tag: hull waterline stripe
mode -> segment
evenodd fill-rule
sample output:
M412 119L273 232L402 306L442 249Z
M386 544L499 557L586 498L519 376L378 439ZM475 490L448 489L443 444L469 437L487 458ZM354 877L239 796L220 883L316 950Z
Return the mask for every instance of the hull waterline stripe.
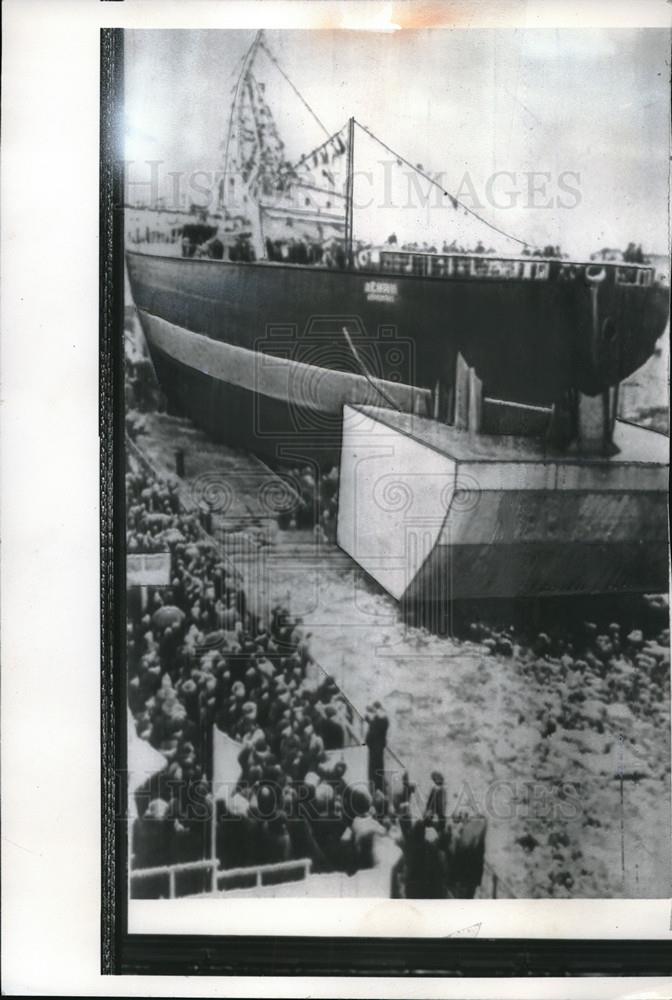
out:
M372 377L370 382L361 374L326 368L268 354L215 340L170 323L144 310L139 310L143 326L150 343L175 360L205 375L249 391L297 405L340 413L344 404L351 403L363 405L380 404L380 394L375 390L378 385L400 409L410 412L420 403L423 408L429 405L430 390Z

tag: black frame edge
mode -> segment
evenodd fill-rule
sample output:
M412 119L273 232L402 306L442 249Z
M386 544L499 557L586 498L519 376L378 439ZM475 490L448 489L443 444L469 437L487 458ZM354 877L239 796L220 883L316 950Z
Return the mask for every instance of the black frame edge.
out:
M123 825L118 822L122 800L119 777L123 773L121 755L125 756L125 742L122 737L124 721L120 707L123 646L124 590L123 471L123 182L122 144L123 78L123 31L119 29L100 29L100 132L99 305L100 316L99 341L100 530L101 696L101 974L112 974L118 971L120 932L120 890L125 883ZM122 541L115 548L115 539Z

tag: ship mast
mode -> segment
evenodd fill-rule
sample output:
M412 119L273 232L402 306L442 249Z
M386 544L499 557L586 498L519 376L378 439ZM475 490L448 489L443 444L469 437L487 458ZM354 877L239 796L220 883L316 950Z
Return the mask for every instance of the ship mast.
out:
M396 159L399 165L404 164L440 190L455 210L471 216L506 238L527 245L482 217L451 194L434 178L393 150L365 126L350 116L347 125L347 150L339 133L331 134L280 65L267 43L263 31L259 29L244 56L233 92L233 99L224 149L224 159L219 201L219 208L232 207L236 218L250 230L257 258L265 258L268 241L264 237L277 232L283 216L298 219L300 225L314 228L321 240L326 227L340 242L344 239L343 252L346 268L354 267L354 136L356 125ZM328 138L293 165L289 162L271 110L264 96L266 85L257 76L254 64L260 50L264 53ZM330 165L334 157L347 153L345 189L337 190ZM321 196L345 201L345 219L341 207L340 222L335 220L331 202ZM311 176L311 161L316 174ZM327 179L327 190L321 176Z
M244 57L240 72L235 87L224 150L223 167L223 197L219 198L222 205L226 198L226 186L228 178L229 162L229 154L233 135L235 111L239 98L242 86L259 47L263 40L263 32L260 28Z
M347 185L349 192L349 258L352 264L352 215L353 157L339 133L330 133L288 77L267 45L263 32L259 30L243 59L232 94L232 105L224 148L224 160L219 189L219 208L231 211L230 219L234 228L244 226L252 242L257 260L267 256L267 248L285 222L290 228L295 222L306 239L316 238L320 242L328 236L342 240L344 228L343 206L348 200L346 193L337 184L332 166L335 158L347 154ZM266 84L257 76L256 63L260 50L266 54L271 63L311 113L316 123L326 135L326 140L293 165L289 160L272 111L265 96ZM349 135L348 148L352 142L355 121L348 122ZM332 202L340 200L340 211L335 211Z

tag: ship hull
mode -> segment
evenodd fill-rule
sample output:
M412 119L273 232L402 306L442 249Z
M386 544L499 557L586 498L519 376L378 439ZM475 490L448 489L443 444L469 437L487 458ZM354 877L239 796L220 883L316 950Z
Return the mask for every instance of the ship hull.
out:
M326 454L337 451L343 403L368 403L427 413L436 380L450 381L458 350L482 379L486 396L535 405L549 405L574 388L592 395L627 376L647 359L667 321L667 289L616 283L613 273L598 285L589 281L451 280L265 263L237 263L129 253L127 259L132 292L158 376L171 404L216 437L235 441L265 455L301 448Z
M158 379L174 412L188 416L213 439L247 449L274 461L293 465L316 460L321 465L337 462L340 454L343 406L350 400L364 405L382 405L379 389L402 411L428 414L430 399L429 391L381 379L367 380L362 374L303 364L294 360L274 357L269 359L259 352L208 338L139 310L140 318Z

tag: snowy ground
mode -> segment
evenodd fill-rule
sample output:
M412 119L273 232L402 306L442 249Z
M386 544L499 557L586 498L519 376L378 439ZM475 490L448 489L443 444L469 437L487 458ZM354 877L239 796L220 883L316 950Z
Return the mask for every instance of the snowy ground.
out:
M587 660L575 652L558 656L553 648L542 656L513 642L513 655L502 655L477 642L437 637L421 629L407 628L400 620L392 601L363 580L357 570L339 568L288 580L277 578L278 597L291 593L291 606L312 633L311 647L321 667L331 673L359 711L378 698L391 716L390 745L421 790L435 767L444 773L452 806L473 808L489 816L488 860L517 896L665 896L670 894L670 742L669 651L652 641L644 654L624 638L622 655L598 642L604 660L592 654ZM621 771L625 776L621 809Z

